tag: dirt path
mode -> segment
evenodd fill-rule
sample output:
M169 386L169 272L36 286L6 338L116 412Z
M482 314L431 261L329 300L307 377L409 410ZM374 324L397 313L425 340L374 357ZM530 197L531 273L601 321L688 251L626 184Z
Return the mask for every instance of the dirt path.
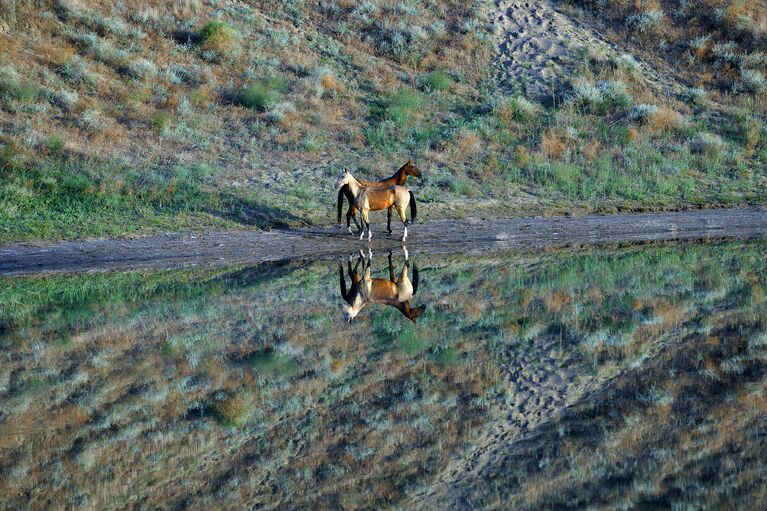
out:
M626 51L601 36L599 32L584 23L558 11L554 2L547 0L495 0L492 17L498 46L495 62L500 84L503 88L520 91L530 98L548 96L565 85L562 81L571 75L571 69L578 61L578 51L582 48L599 51L607 57L614 57ZM673 78L661 75L640 59L636 59L644 76L658 85L673 89L679 86Z
M22 245L8 245L0 247L0 276L153 268L169 268L204 264L212 265L255 264L267 261L347 255L369 245L335 227L286 231L233 231L155 236L135 239L99 239L80 242L64 242L42 246ZM682 212L615 215L593 215L580 217L532 218L501 220L457 220L432 222L411 226L407 245L410 249L434 252L468 252L474 250L519 249L707 238L767 237L767 209L732 209ZM395 226L394 236L386 236L379 218L373 225L373 239L369 246L375 251L400 246L401 226Z

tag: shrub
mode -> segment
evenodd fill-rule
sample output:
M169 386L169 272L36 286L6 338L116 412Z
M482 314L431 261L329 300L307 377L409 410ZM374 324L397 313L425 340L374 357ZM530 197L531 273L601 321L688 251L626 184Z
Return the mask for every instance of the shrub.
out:
M107 125L107 123L100 111L95 109L89 109L84 111L80 117L78 124L80 128L86 131L98 131L104 129Z
M726 143L718 135L706 132L698 133L690 143L690 148L693 153L705 155L710 158L718 158Z
M758 93L767 92L767 80L761 71L749 69L742 69L741 74L742 88L752 93Z
M629 114L629 118L635 121L644 122L651 116L656 114L660 109L656 105L648 104L640 104L634 106Z
M5 66L0 69L0 98L7 101L14 100L23 103L30 103L36 100L39 94L37 89L28 85L20 83L20 79L18 74L12 66Z
M567 147L560 136L555 131L550 131L543 134L540 146L541 150L547 158L551 158L555 159L560 157L567 151Z
M131 62L128 66L128 74L135 78L143 79L154 78L157 74L157 66L151 61L143 58L139 58Z
M199 43L203 51L213 52L220 57L236 52L239 48L238 35L235 29L225 22L217 21L210 21L200 30Z
M609 110L626 110L632 105L632 99L626 89L626 85L619 81L601 81L594 85L587 81L583 80L575 83L573 90L572 101L577 104L585 108L594 112L602 113Z
M498 115L502 122L507 124L512 120L522 123L532 121L543 113L543 108L538 104L530 101L523 97L518 96L511 99L499 108Z
M275 104L268 109L266 116L269 121L276 124L284 121L288 116L296 111L295 105L291 102L281 102L276 104Z
M739 59L737 52L737 42L732 41L722 43L718 43L714 46L712 51L714 56L721 61L733 64L737 63Z
M56 103L64 109L66 110L70 110L76 105L79 100L79 94L75 91L69 91L62 88L54 97Z
M631 75L636 75L641 73L641 67L639 63L632 55L628 54L623 54L615 59L615 64L617 68L621 70L626 72Z
M649 129L656 132L669 131L679 128L685 123L684 118L677 112L668 108L662 108L647 117L646 124Z
M637 12L628 17L626 21L627 25L643 34L656 33L661 28L665 14L659 9L653 9L641 13Z
M601 92L603 100L602 104L602 108L624 110L630 108L633 101L631 97L627 91L624 83L619 81L600 81L597 85L597 89Z
M153 116L151 124L159 133L164 134L169 130L171 122L171 117L168 113L164 112L159 112Z
M442 71L434 71L424 75L421 79L422 85L426 90L437 91L443 91L449 89L453 83L453 81L448 74Z
M401 89L390 94L383 98L373 110L374 117L376 117L390 120L400 126L407 124L418 110L422 108L424 103L423 97L418 93L409 89Z
M257 83L244 88L235 98L235 102L243 106L260 111L264 111L279 102L280 97L279 93L285 89L285 85L283 81L277 78L262 79Z
M696 87L688 90L686 97L688 101L696 105L704 105L708 100L708 93L705 89Z
M230 427L239 428L243 426L247 419L248 414L246 402L242 398L236 397L231 397L221 400L215 401L213 405L213 410L216 418L221 425L225 427Z

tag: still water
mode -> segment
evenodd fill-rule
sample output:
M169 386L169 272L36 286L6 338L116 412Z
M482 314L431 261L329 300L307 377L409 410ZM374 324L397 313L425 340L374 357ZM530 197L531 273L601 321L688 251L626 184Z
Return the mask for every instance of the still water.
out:
M734 502L763 503L767 420L767 287L766 240L712 244L674 244L550 251L445 255L397 252L245 267L51 276L0 280L0 508L318 509L409 508L552 508L568 506L717 505Z

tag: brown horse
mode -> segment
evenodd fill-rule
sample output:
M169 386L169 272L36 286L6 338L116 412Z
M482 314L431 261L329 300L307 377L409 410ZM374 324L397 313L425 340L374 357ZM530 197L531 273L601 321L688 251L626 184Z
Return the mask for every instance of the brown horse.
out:
M362 186L369 187L378 187L401 186L405 184L408 176L421 177L421 171L416 167L411 159L406 163L390 177L376 182L359 179L358 181ZM344 197L346 197L349 203L349 207L346 214L347 228L351 234L350 220L354 219L355 225L359 230L360 226L356 218L357 209L355 206L354 197L348 185L344 185L339 189L337 202L338 208L338 223L341 224L341 219ZM387 209L387 229L389 234L392 234L391 223L391 208Z
M394 208L398 213L404 225L404 231L402 241L405 242L408 234L407 230L408 222L404 211L410 206L412 222L415 222L417 215L415 196L407 188L400 186L394 186L382 188L376 187L367 188L362 186L351 174L348 170L344 170L335 187L339 188L343 185L348 185L354 199L354 205L362 213L362 226L359 240L363 239L366 227L368 234L368 242L372 237L369 219L369 211L381 210Z
M417 292L419 280L418 267L413 263L413 281L409 279L408 271L411 266L405 249L405 262L399 276L395 276L392 260L392 252L388 253L389 279L371 278L372 253L366 261L361 251L358 261L352 270L351 259L347 262L348 270L348 275L351 279L351 286L347 289L343 266L339 263L340 286L342 296L347 305L344 305L344 317L347 322L351 322L361 311L366 306L373 303L379 303L395 307L406 317L415 323L425 310L426 306L412 307L409 301ZM363 264L362 276L356 271L361 261Z

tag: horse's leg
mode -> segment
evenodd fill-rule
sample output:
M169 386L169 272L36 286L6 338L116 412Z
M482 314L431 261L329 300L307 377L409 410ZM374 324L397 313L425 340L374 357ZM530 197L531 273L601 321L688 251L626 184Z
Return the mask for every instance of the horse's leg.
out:
M353 219L356 227L359 229L360 225L357 220L356 216L357 208L352 204L349 208L346 215L348 232L351 234L352 232L350 225L351 220Z
M404 225L404 231L403 235L402 242L405 242L407 238L408 233L407 230L408 222L405 214L405 210L404 207L397 205L396 208L399 215Z
M362 213L363 215L364 222L367 228L368 236L368 241L370 241L372 237L372 233L370 224L369 219L369 208L365 208Z
M388 259L389 271L390 281L396 284L397 281L393 270L392 255L391 249L388 253Z
M390 206L387 210L387 228L388 234L392 234L391 223L392 211L392 207Z
M366 226L368 230L368 233L370 228L369 228L367 211L363 208L361 212L362 226L360 231L360 235L359 239L363 241Z

